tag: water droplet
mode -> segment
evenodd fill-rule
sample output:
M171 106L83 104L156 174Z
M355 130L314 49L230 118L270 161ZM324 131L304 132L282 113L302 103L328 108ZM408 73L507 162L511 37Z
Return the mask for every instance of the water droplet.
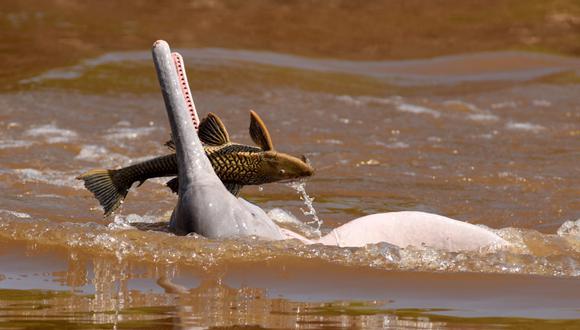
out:
M313 205L314 198L310 197L307 193L305 189L306 183L303 181L294 181L296 182L291 182L286 185L297 191L300 196L300 198L304 203L307 209L300 209L304 215L313 217L311 221L306 222L306 224L315 224L317 233L321 236L320 229L323 221L318 218L317 213Z

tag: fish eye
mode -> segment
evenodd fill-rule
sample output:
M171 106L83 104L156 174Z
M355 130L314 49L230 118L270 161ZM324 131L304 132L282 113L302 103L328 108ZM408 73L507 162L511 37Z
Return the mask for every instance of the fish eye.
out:
M284 169L280 169L279 172L281 174L285 174L286 172L286 170Z

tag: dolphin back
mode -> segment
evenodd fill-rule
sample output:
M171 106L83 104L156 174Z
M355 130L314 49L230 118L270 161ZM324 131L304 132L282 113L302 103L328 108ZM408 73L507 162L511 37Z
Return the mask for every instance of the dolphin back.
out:
M169 46L165 41L160 40L155 42L152 48L153 57L171 128L177 156L179 185L178 196L178 201L171 218L170 227L175 233L183 235L193 232L209 238L229 238L253 235L267 239L283 239L279 229L265 213L262 209L232 195L224 186L215 173L205 153L186 105L184 95Z

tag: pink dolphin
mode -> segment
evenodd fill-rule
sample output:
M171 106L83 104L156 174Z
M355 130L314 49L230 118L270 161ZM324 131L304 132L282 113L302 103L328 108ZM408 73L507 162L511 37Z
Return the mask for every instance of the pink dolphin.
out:
M171 54L168 44L164 41L156 41L153 46L153 56L176 148L179 170L179 185L178 201L171 218L170 226L176 233L183 234L194 232L209 238L227 238L253 235L265 239L275 240L288 239L297 239L307 244L320 244L344 247L358 247L381 242L386 242L400 247L415 246L419 247L426 246L449 251L474 250L489 246L505 246L507 242L494 233L481 227L434 214L410 211L375 214L355 219L333 230L328 234L317 240L311 240L291 231L278 227L261 208L229 193L218 178L205 154L195 129L199 122L181 59L178 54Z

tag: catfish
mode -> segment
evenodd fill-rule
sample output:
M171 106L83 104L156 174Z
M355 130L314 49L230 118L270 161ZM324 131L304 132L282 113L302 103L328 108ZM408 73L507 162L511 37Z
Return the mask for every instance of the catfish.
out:
M259 185L281 181L292 180L312 176L315 171L304 156L300 158L276 151L273 146L270 134L262 119L254 111L250 111L250 125L249 129L250 137L258 147L232 142L223 122L217 115L210 113L200 123L198 135L215 172L230 193L237 197L244 185ZM76 177L84 181L84 185L95 197L103 208L105 217L115 211L123 202L133 184L139 182L138 187L151 178L176 176L166 183L173 192L177 193L179 185L177 175L178 168L176 154L172 153L118 169L94 169ZM171 150L175 150L173 141L169 140L166 144Z

